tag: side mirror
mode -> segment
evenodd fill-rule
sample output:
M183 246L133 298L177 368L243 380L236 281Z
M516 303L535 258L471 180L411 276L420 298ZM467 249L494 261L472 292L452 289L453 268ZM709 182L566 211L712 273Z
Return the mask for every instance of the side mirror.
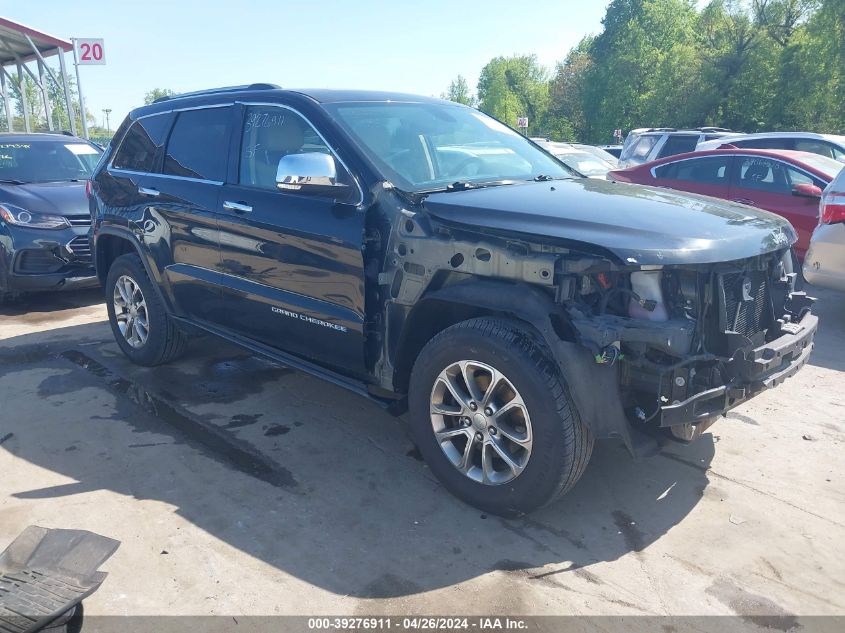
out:
M321 193L331 192L337 188L345 189L346 185L337 182L337 169L333 156L318 152L284 155L279 162L276 177L276 187L282 190L292 190L304 193L308 192Z
M820 199L823 193L821 188L816 185L807 183L803 183L794 186L792 190L793 195L801 197Z

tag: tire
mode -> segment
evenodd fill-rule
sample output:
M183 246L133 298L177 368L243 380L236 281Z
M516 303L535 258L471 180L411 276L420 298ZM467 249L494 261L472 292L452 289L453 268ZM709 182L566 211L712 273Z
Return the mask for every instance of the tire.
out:
M592 453L593 437L580 418L563 379L546 346L517 322L494 318L478 318L456 324L439 333L423 348L412 370L409 393L411 435L429 467L447 489L465 502L490 513L511 516L527 513L552 502L570 490L582 475ZM480 402L475 402L469 394L467 375L471 375L477 396L484 392ZM498 380L490 409L484 405L494 379ZM502 443L516 469L502 458ZM466 451L472 437L476 438L469 459ZM436 438L436 428L442 431L441 439ZM467 417L472 412L473 417L467 427Z
M135 363L144 366L155 366L170 362L183 353L187 338L168 314L139 257L135 254L124 254L114 260L109 270L105 286L106 302L110 324L116 340L124 354ZM146 318L127 321L127 312L119 303L120 291L117 287L119 282L125 291L127 285L126 279L131 282L138 291L125 294L131 294L137 303L139 295L143 303L143 313ZM130 335L125 334L121 329L121 323L125 326L129 323ZM134 326L142 322L146 322L146 328ZM142 312L138 307L136 317L141 317ZM146 337L142 336L145 329Z

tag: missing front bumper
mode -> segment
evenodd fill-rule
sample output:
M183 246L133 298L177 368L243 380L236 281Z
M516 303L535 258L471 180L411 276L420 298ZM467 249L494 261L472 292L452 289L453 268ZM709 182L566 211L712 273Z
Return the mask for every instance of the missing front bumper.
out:
M808 361L814 345L814 340L818 325L818 318L808 312L794 327L795 332L784 335L760 347L748 350L739 350L728 364L737 377L730 383L701 392L683 401L661 407L660 427L665 428L701 424L723 414L763 390L776 386L799 371ZM682 431L682 440L690 433Z

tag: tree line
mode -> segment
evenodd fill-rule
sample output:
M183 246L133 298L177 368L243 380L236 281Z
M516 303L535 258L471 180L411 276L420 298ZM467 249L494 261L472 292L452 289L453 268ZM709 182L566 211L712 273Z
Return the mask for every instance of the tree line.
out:
M718 126L748 132L767 130L800 130L845 134L845 0L713 0L699 10L697 0L612 0L607 8L600 34L585 36L551 71L540 64L534 54L494 58L482 69L474 95L461 75L453 80L442 97L477 107L514 127L518 117L528 116L531 135L594 143L613 143L613 131L644 127L685 127Z

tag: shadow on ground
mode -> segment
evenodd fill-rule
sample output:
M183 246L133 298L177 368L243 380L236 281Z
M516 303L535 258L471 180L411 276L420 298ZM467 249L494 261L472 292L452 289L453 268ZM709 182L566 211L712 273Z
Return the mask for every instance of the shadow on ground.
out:
M818 298L813 310L819 317L819 334L816 341L816 346L810 360L810 364L820 367L840 371L845 371L845 356L842 352L845 348L845 293L815 287L808 285L804 289L808 295Z
M55 343L27 355L28 336L11 339L0 350L0 397L35 390L38 397L18 403L0 435L14 434L0 449L77 482L65 485L11 491L17 499L55 499L103 489L137 499L155 499L171 505L182 516L225 543L308 582L338 594L366 598L401 597L455 584L497 569L523 574L533 582L564 586L565 574L572 573L591 583L602 584L587 568L644 549L681 521L695 507L709 483L705 474L714 453L714 436L706 435L693 446L673 449L675 454L634 463L623 447L613 442L599 443L584 478L565 499L526 518L507 520L484 515L456 500L440 488L407 439L401 422L364 400L318 380L250 356L208 338L194 343L185 359L165 368L141 369L123 361L104 322L52 331L54 340L75 341L101 331L100 342L73 352L71 344Z
M19 322L34 322L48 320L53 313L96 305L104 302L102 288L97 287L89 289L59 292L46 292L27 294L0 303L0 317L20 317Z

